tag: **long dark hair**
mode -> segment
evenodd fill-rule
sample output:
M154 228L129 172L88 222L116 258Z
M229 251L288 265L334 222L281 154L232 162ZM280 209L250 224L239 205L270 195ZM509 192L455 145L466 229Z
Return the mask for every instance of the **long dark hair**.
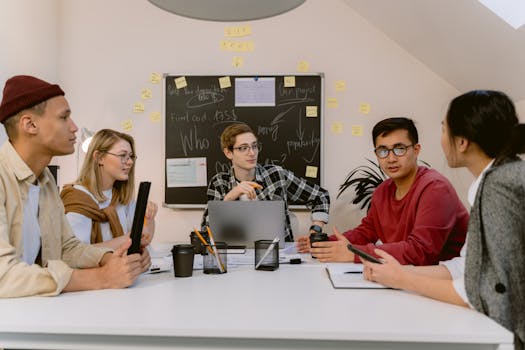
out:
M474 90L461 95L452 100L447 113L446 120L451 138L461 136L475 143L490 157L495 159L495 166L509 158L517 159L516 155L525 152L525 124L520 124L512 101L504 92L487 90Z

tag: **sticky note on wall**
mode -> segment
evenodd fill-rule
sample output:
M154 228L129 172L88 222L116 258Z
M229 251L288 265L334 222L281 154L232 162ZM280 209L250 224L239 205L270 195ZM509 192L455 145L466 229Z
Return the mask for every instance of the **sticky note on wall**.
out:
M360 103L359 108L359 112L362 114L369 114L371 109L371 108L370 104L366 103Z
M359 137L363 135L363 127L360 125L352 125L351 128L351 135Z
M309 63L306 61L299 61L297 65L297 71L300 72L309 72L310 66L309 68Z
M335 91L345 91L346 89L346 81L344 80L338 80L336 81L335 82Z
M342 134L343 132L343 123L341 122L333 122L331 125L331 129L332 133L337 134Z
M244 60L242 56L234 56L232 59L232 66L238 68L242 67L244 63Z
M338 102L337 98L328 98L327 100L327 104L328 108L337 108L338 106Z
M124 120L121 124L124 131L128 132L132 130L133 128L133 124L132 120L128 119L129 120Z
M150 75L150 82L154 84L158 84L161 80L162 79L162 75L161 74L156 72L152 72Z
M136 113L143 113L145 108L143 103L139 102L135 103L134 102L133 108L133 112Z
M161 113L159 112L151 112L149 116L150 121L153 122L160 122L161 118Z
M141 90L141 98L144 99L150 99L152 95L152 91L149 89L146 88Z

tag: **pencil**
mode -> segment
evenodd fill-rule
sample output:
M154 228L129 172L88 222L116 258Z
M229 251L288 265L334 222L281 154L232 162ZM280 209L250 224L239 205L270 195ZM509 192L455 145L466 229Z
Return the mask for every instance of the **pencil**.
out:
M263 189L263 186L257 183L252 183L250 184L252 188L257 189Z
M224 266L221 260L217 250L213 236L213 235L209 226L206 226L208 234L210 238L210 242L213 246L213 251L218 263L219 267L221 273L223 273L225 270Z

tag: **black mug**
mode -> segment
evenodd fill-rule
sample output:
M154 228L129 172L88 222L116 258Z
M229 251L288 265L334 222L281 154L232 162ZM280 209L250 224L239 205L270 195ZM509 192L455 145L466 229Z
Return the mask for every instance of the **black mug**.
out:
M173 260L174 268L174 273L175 277L191 277L192 275L194 259L194 249L193 245L185 244L180 244L178 245L174 245L172 251Z
M320 242L327 241L329 240L328 235L329 234L323 233L312 233L309 238L310 240L310 247L312 247L312 244L315 242ZM316 257L312 255L313 258L317 258Z

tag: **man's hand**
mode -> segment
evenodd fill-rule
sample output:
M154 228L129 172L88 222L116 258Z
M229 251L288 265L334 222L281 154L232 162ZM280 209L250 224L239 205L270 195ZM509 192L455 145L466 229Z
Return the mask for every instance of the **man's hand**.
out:
M297 251L300 253L306 253L310 252L310 240L308 235L306 236L301 236L297 238L295 243Z
M382 264L373 263L362 259L364 267L363 272L363 277L367 280L379 283L392 288L402 289L406 289L405 280L407 273L407 269L402 266L395 258L386 252L380 249L374 249L375 253L383 260Z
M147 264L149 269L149 252L144 258L138 254L127 255L127 251L131 244L131 239L128 238L122 245L112 253L109 253L104 256L101 262L101 270L102 284L103 288L124 288L133 284L136 279L143 271Z
M334 226L333 232L337 239L337 241L315 242L310 250L313 256L314 256L321 262L354 262L354 254L347 249L347 245L349 242Z
M242 181L229 192L228 192L224 198L224 200L237 200L240 196L244 194L251 200L256 199L257 195L255 189L262 189L262 186L255 182L251 181Z

